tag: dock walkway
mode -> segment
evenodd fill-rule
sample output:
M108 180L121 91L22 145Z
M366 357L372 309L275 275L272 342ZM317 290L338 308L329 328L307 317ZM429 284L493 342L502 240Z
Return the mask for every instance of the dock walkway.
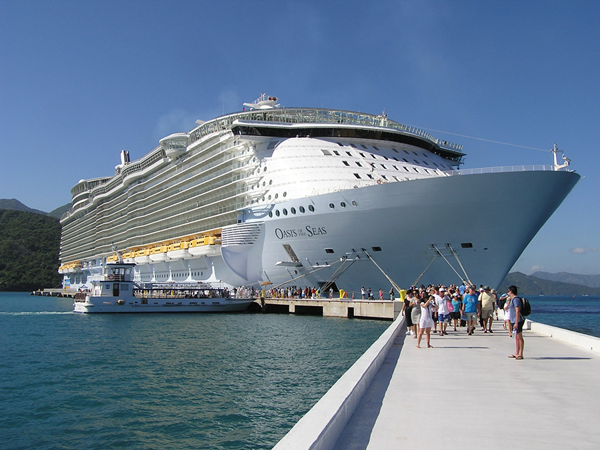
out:
M403 327L343 431L334 448L338 450L433 449L460 450L481 448L485 450L526 448L531 449L600 449L600 429L598 425L600 402L600 353L574 346L535 332L525 331L525 360L508 359L514 351L514 341L503 328L501 322L495 322L492 334L484 334L480 329L468 337L464 328L443 337L432 336L432 350L424 342L419 350L412 336L406 336Z

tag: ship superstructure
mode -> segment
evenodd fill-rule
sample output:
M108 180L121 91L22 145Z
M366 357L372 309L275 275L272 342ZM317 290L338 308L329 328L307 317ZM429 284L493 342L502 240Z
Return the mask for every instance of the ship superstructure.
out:
M158 147L133 163L124 152L113 176L80 181L72 190L72 210L62 217L61 268L67 288L85 287L100 275L102 264L114 261L116 249L125 262L135 262L137 282L219 282L236 286L263 282L321 286L330 283L350 291L364 285L388 285L390 277L406 287L416 280L448 283L474 278L488 285L499 284L531 239L580 178L562 166L497 168L470 172L457 170L463 157L462 147L379 115L315 108L278 108L277 98L262 96L245 111L227 115L203 123L188 133L177 133L161 139ZM517 224L497 222L486 226L477 214L496 214L507 206L526 216ZM465 216L469 210L477 212L471 222ZM448 214L449 220L435 220L441 214Z

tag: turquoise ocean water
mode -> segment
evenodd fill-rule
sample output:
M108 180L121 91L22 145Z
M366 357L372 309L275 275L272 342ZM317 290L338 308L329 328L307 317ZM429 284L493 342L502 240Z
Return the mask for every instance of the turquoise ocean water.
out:
M600 297L592 296L577 297L569 296L524 296L530 301L532 308L531 320L600 338Z
M381 334L391 323L382 321L338 319L308 316L245 314L155 314L81 315L72 313L72 300L0 292L0 448L5 449L268 449L275 444Z

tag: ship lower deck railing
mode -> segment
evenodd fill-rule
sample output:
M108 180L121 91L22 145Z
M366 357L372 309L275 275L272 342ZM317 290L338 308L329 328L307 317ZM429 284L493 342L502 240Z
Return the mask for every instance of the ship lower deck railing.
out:
M466 175L490 173L522 172L523 171L555 171L555 165L520 165L518 166L505 166L497 167L477 168L471 169L453 170L444 172L444 174L448 176L459 175Z

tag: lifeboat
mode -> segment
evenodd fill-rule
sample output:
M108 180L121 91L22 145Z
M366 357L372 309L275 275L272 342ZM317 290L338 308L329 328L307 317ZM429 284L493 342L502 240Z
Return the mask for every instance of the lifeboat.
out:
M122 256L124 264L125 263L135 263L135 253L137 252L131 251L127 252L124 252Z
M188 250L190 243L186 241L180 242L169 245L167 250L167 254L168 258L172 260L185 259L189 258L190 254Z
M167 254L168 247L165 245L160 245L151 249L150 252L149 256L151 261L154 262L163 262L169 260L169 258Z
M138 250L135 254L134 260L137 265L142 265L150 263L150 259L149 255L150 251L149 249L141 249L143 250Z
M213 236L209 236L211 237L198 238L191 241L189 249L189 253L193 256L215 256L220 255L221 240Z

